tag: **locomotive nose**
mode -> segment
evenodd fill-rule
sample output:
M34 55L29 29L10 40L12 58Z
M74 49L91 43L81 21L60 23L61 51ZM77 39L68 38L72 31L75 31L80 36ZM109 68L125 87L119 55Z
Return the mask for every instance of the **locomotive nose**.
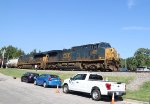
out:
M119 56L117 52L114 48L111 49L112 59L118 60L119 58Z

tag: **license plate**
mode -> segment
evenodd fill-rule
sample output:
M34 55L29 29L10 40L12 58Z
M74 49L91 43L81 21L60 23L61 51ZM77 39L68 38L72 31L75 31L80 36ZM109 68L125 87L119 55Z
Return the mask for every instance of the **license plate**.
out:
M119 92L116 92L116 95L119 95Z

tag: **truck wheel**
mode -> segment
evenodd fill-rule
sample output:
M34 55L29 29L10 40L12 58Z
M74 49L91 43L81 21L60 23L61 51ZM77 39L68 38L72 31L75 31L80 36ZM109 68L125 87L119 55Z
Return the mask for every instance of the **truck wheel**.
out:
M99 90L98 89L94 89L91 94L93 100L97 101L101 99L101 94Z
M63 92L65 93L69 93L69 89L67 84L66 83L63 87Z

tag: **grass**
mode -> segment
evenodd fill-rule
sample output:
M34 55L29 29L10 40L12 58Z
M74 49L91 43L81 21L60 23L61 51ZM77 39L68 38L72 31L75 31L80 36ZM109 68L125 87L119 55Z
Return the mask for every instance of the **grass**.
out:
M0 69L0 73L10 76L14 76L15 77L20 78L22 74L26 72L25 70L21 70L11 69Z
M64 73L60 71L43 71L37 70L39 71L33 70L27 70L29 69L26 70L22 69L24 70L18 69L13 69L10 68L6 69L0 69L0 73L10 76L17 77L17 78L21 78L22 74L24 74L26 72L33 72L41 74L56 74L57 75L63 80L72 76L73 75L74 75L72 72Z
M63 80L72 76L76 73L72 71L68 72L67 70L67 72L63 71L40 71L38 70L37 72L34 70L27 70L15 69L11 69L7 68L9 69L0 69L0 73L10 76L14 76L18 78L20 78L23 73L28 72L34 72L41 74L42 74L46 73L59 75L62 80ZM149 101L150 97L150 81L145 83L143 84L145 85L141 86L141 88L139 90L135 91L127 91L127 94L124 96L122 97L126 99L126 98L131 99L142 101ZM109 79L107 80L119 82L124 82L128 84L128 83L134 79L134 77L117 76L117 77L115 76L104 76L104 80L106 77Z
M135 91L127 91L127 95L124 96L124 98L132 99L135 100L144 101L148 102L150 99L150 81L149 81L147 82L146 82L141 86L139 90Z
M45 70L47 71L41 70L43 71L37 70L39 71L33 70L27 70L29 69L24 70L18 69L13 69L10 68L6 69L0 69L0 73L10 76L13 76L19 78L21 77L23 73L28 72L35 72L41 74L47 74L45 73L50 74L55 74L59 76L61 76L59 77L63 80L67 78L69 78L75 74L73 71L68 72L62 71L51 71ZM129 83L129 80L130 82L133 78L134 77L129 77L117 76L119 77L113 76L105 76L104 79L106 79L106 77L107 77L109 81L113 81L120 82Z

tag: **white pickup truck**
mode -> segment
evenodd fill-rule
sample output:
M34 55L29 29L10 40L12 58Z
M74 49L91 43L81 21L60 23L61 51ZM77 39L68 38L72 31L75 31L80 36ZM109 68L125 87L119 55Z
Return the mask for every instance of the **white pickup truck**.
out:
M117 82L104 81L102 76L98 74L94 73L80 73L71 78L64 80L63 87L63 92L65 93L69 93L71 91L76 91L80 92L89 93L91 95L92 99L97 101L100 100L102 95L105 95L112 96L113 92L115 96L121 96L125 94L126 85L125 83Z

